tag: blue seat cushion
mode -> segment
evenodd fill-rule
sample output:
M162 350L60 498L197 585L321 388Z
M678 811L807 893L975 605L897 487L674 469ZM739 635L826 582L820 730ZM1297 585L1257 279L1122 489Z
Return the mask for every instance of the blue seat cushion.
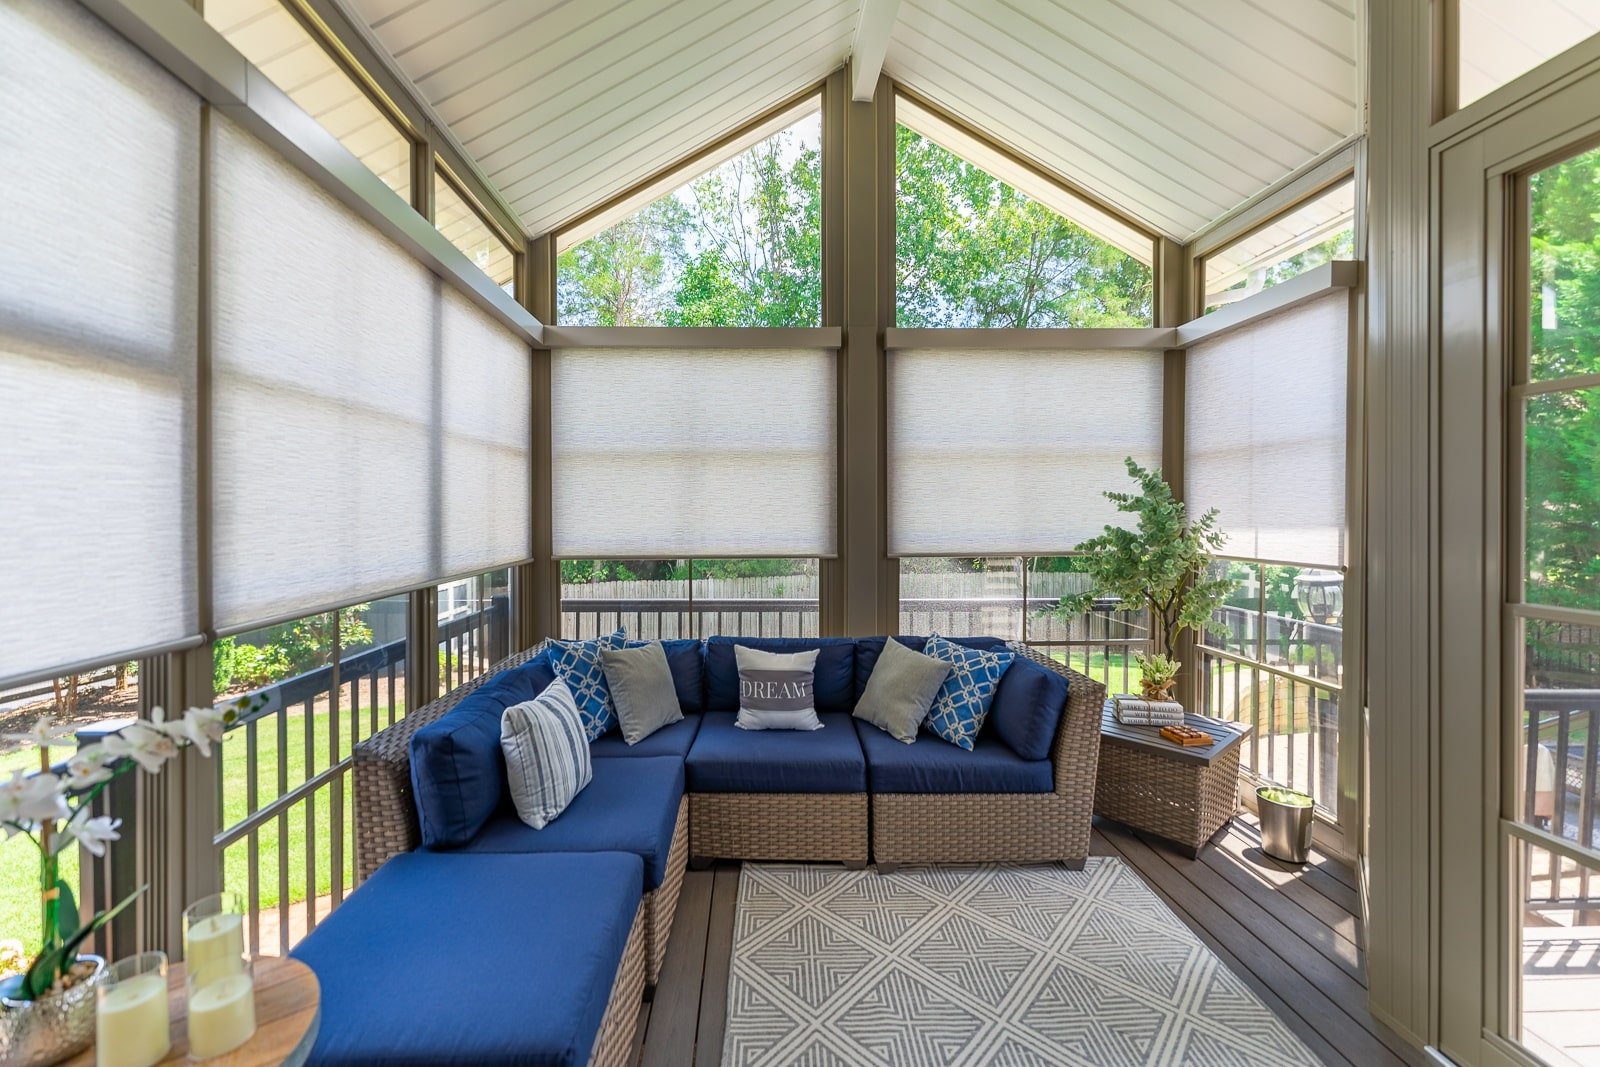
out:
M879 636L856 639L854 700L858 701L864 692L887 638ZM967 647L985 651L1004 646L1005 640L992 636L978 636L959 638L947 638L954 643ZM922 652L927 642L926 636L898 635L892 638L910 650Z
M1054 789L1053 766L1049 760L1024 760L991 730L981 731L970 752L936 737L924 733L912 744L904 744L871 723L855 721L866 760L872 793L952 794L1045 793Z
M700 724L700 716L696 714L659 729L633 745L628 745L619 729L613 729L589 744L592 758L629 758L671 756L681 760L687 756Z
M866 765L850 714L836 712L819 714L823 729L808 731L784 730L748 731L737 728L735 712L707 711L685 764L689 791L704 793L863 793L866 788Z
M440 719L418 729L410 741L410 771L423 844L449 848L470 841L504 802L508 791L500 729L501 715L506 707L532 699L555 678L548 656L541 654L523 665L497 673L464 698Z
M593 778L560 815L538 831L520 820L508 802L488 821L480 833L460 851L478 853L629 852L643 859L646 890L654 890L664 881L680 801L684 792L683 761L676 757L664 757L593 760Z
M736 711L739 706L739 681L734 646L739 645L775 653L793 653L817 649L819 653L814 670L815 708L821 714L851 712L856 698L854 682L855 664L855 641L850 638L754 638L714 636L707 640L705 650L706 710Z
M1048 759L1068 694L1069 684L1063 675L1019 654L1002 676L991 706L988 722L993 731L1021 757L1029 760Z
M642 864L637 856L619 853L544 855L444 854L420 851L392 858L299 944L291 953L317 973L323 1021L308 1062L319 1067L470 1065L478 1067L569 1067L588 1063L642 894Z

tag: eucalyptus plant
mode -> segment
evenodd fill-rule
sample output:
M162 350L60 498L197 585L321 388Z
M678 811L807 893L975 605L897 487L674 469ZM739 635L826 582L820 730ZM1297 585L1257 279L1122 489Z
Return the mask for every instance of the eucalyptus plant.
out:
M1115 597L1128 606L1143 606L1149 613L1153 651L1135 655L1148 692L1168 688L1182 665L1171 656L1183 631L1202 629L1232 588L1228 578L1211 573L1211 564L1224 542L1215 508L1190 522L1184 503L1175 498L1158 469L1145 469L1130 457L1124 460L1129 474L1138 485L1138 493L1109 491L1104 494L1120 512L1136 517L1134 529L1106 526L1103 533L1075 546L1083 556L1090 587L1080 593L1062 598L1060 611L1064 617L1076 617L1089 609L1097 598Z
M206 757L238 713L237 705L225 708L191 708L180 717L168 721L160 708L154 708L150 719L137 721L98 742L76 748L63 765L52 764L50 749L72 747L74 730L43 715L27 731L5 735L5 740L25 743L37 749L38 771L15 770L8 781L0 781L0 824L7 838L20 834L30 839L39 851L42 947L23 975L0 983L0 992L14 1000L29 1001L43 997L68 980L82 944L143 892L142 886L115 905L81 921L72 886L58 874L61 854L70 845L78 844L93 855L103 856L107 845L119 839L121 819L91 814L94 801L114 778L137 767L155 775L186 746L193 746Z

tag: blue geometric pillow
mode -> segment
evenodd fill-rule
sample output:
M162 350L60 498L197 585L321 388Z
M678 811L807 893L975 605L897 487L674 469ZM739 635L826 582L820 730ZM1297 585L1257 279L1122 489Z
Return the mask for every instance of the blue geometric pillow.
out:
M600 660L601 648L620 648L625 640L624 630L620 628L613 633L590 641L553 641L549 659L556 674L572 693L589 740L593 741L617 726L618 721Z
M935 633L928 640L923 650L925 654L951 664L951 671L932 704L925 726L944 739L967 751L974 750L974 741L988 714L1000 679L1015 657L1015 653L1004 649L983 651L955 644Z

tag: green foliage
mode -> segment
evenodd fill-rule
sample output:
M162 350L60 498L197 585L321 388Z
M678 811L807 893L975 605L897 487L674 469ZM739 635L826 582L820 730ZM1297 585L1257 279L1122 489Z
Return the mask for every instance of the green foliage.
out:
M213 645L213 693L219 694L227 691L233 680L235 674L237 661L237 643L234 636L218 639Z
M267 628L258 643L241 642L236 638L223 638L213 644L213 676L215 691L220 694L232 687L255 689L331 663L335 651L334 613L328 612ZM369 605L364 604L340 609L337 614L338 647L344 651L371 643L374 634L364 619Z
M1152 282L1149 268L1063 217L909 129L897 127L896 243L897 325L906 327L1148 327L1152 321Z
M1222 546L1223 536L1217 529L1217 513L1212 510L1190 523L1183 503L1177 501L1158 470L1147 470L1128 457L1127 470L1140 487L1137 494L1108 491L1105 495L1122 512L1137 517L1136 530L1107 526L1102 534L1075 547L1086 561L1090 584L1084 593L1063 598L1060 611L1070 617L1086 612L1097 597L1118 597L1128 606L1143 605L1149 610L1156 653L1170 653L1183 629L1201 629L1234 586L1228 578L1212 572L1213 555Z

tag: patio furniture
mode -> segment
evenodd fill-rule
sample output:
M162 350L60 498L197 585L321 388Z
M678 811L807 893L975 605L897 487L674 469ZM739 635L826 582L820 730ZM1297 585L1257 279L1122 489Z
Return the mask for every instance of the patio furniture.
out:
M1100 758L1094 798L1094 813L1173 841L1194 858L1237 812L1240 745L1252 727L1192 714L1186 715L1186 724L1210 734L1215 740L1209 747L1181 747L1160 737L1157 727L1120 724L1115 717L1111 701L1104 701L1100 726Z

